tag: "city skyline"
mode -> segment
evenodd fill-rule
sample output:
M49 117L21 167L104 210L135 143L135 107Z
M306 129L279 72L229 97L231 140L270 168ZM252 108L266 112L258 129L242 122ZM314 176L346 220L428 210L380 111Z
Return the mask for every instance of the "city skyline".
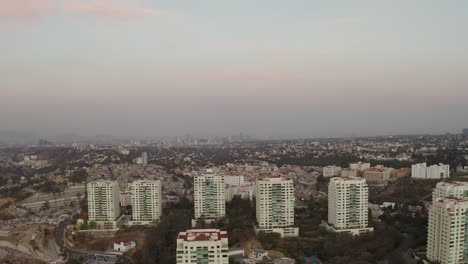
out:
M190 2L183 1L75 0L7 0L0 3L0 57L0 71L5 74L0 79L0 130L31 132L43 137L71 134L86 137L103 134L119 137L153 137L191 134L205 136L237 134L241 131L259 137L331 137L413 134L458 133L467 126L468 58L465 49L468 43L465 11L468 3L460 1L295 1L286 3L281 1L235 2L204 1Z

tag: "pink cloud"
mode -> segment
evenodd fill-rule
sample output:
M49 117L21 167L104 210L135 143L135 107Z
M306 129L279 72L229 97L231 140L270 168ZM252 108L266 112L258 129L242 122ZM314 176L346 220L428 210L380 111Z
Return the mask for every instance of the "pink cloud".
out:
M54 9L54 3L48 0L6 0L0 2L0 17L14 18L21 17L29 17L39 15L50 12Z
M167 11L149 8L141 7L130 4L117 4L110 1L89 1L85 2L77 1L66 1L63 6L63 10L71 12L82 13L108 17L140 17L144 16L153 17L172 17L181 16L182 14L177 12Z
M293 81L302 80L303 76L299 74L285 73L228 73L224 73L218 72L220 73L215 73L201 74L194 77L199 80L218 81Z
M50 15L58 13L64 13L87 14L104 17L168 17L181 16L182 14L177 12L167 11L143 7L136 5L134 1L119 2L108 0L90 0L86 1L80 0L2 0L0 3L0 18L11 18L15 19L22 18L27 18Z

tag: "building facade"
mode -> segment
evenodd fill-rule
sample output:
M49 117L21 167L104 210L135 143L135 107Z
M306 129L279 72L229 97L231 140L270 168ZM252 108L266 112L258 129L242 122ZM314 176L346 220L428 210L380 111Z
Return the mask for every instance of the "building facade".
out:
M412 165L412 172L411 176L412 178L423 179L439 179L448 178L450 175L450 166L448 165L441 164L437 165L433 165L428 167L426 163L418 163L420 164L416 164Z
M90 222L95 222L98 229L117 229L117 223L116 221L120 214L120 209L119 205L120 201L120 191L118 187L118 183L114 181L101 180L103 181L95 181L87 183L88 209L88 217Z
M379 187L386 186L391 179L394 169L392 168L388 168L381 166L377 166L366 170L363 173L363 177L366 181L369 186Z
M362 171L366 170L370 168L370 163L366 163L358 162L356 163L350 163L350 168L356 170Z
M180 232L177 238L177 245L176 253L177 263L187 263L206 264L210 263L217 264L229 264L228 251L228 236L226 231L221 231L217 229L192 229L185 232Z
M299 232L298 228L294 226L294 204L295 200L294 195L294 187L293 180L280 177L271 177L267 178L257 179L256 186L256 215L258 226L255 232L274 232L278 233L283 237L289 237L298 236Z
M158 180L139 180L132 183L131 189L132 194L131 198L132 202L132 224L148 224L154 222L158 222L162 214L162 201L161 182Z
M333 166L329 166L323 167L323 177L327 177L326 178L330 177L339 176L341 172L342 168L339 166L331 165Z
M255 195L255 190L256 186L255 183L245 183L245 184L238 186L226 185L225 192L226 202L228 202L232 200L235 196L239 196L245 199L248 199L253 200L253 199Z
M358 177L358 170L349 168L345 168L341 170L340 176L343 177Z
M456 181L452 182L441 182L437 183L436 187L433 191L433 200L438 199L436 198L453 197L459 198L464 197L468 197L468 182L461 182Z
M468 213L468 198L444 197L446 198L436 198L433 202L429 212L428 236L427 251L427 256L429 260L443 264L457 264L468 263Z
M194 176L194 219L192 222L192 226L196 226L198 220L202 220L206 222L212 222L225 217L225 190L224 175L209 172L204 174Z
M142 165L147 165L148 163L148 156L147 152L143 152L141 155Z
M368 187L365 179L354 177L336 177L331 179L328 188L328 226L331 231L336 232L349 232L354 235L357 235L374 231L368 225Z

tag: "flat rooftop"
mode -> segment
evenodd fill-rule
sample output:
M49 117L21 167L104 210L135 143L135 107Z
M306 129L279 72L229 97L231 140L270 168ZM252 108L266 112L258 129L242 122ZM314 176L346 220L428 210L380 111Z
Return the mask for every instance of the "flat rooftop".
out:
M191 242L192 241L218 241L222 239L223 238L227 238L227 232L225 231L221 231L218 229L194 229L192 230L188 230L185 232L180 232L177 239L181 239L185 241Z

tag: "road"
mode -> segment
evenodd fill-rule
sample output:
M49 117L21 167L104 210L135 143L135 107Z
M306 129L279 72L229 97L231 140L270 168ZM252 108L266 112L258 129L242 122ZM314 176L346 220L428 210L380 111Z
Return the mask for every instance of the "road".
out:
M55 240L60 249L68 253L67 254L68 258L79 259L83 259L84 263L107 263L105 262L96 262L96 254L101 255L105 254L106 255L112 255L101 252L89 251L83 251L71 248L67 245L65 241L66 229L68 225L72 224L73 220L68 218L67 220L59 223L56 229L55 234ZM135 263L131 257L125 256L116 256L122 258L127 263ZM114 263L113 261L108 263Z

